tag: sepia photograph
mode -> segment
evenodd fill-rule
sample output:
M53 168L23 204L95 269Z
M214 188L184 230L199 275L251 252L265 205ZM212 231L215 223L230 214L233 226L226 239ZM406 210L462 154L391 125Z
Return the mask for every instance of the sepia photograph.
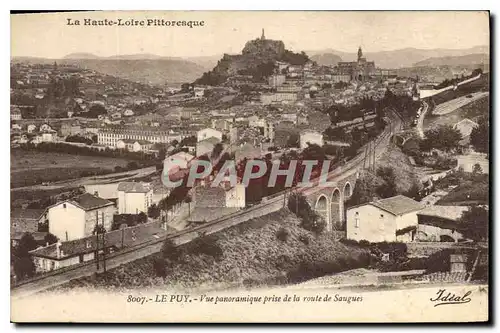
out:
M10 13L10 320L14 323L442 323L489 322L490 142L490 13L486 11L72 11L66 12Z

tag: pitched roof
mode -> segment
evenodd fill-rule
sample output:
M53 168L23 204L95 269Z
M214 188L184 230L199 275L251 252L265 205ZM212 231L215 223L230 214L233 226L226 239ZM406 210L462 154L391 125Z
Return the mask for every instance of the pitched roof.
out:
M374 206L389 212L394 215L402 215L411 212L420 210L426 207L424 205L412 199L402 195L398 195L393 197L382 199L368 203Z
M184 160L188 162L195 158L194 156L190 154L183 151L181 151L177 153L166 157L165 160L169 160L178 159Z
M113 205L113 202L107 200L99 197L97 197L89 193L84 193L67 201L87 211L106 206L111 205Z
M209 138L199 141L198 144L205 143L209 143L213 145L217 145L216 144L221 142L221 140L215 137L209 137Z
M150 191L151 190L150 185L146 183L136 182L121 182L118 186L118 191L122 191L128 193L146 193Z
M127 247L137 245L152 240L157 239L169 233L169 230L166 231L159 227L159 222L152 222L132 227L108 232L104 234L106 247L113 247L122 248L122 240L123 242L123 247ZM57 253L57 243L47 246L38 248L29 252L34 256L54 259L63 259L76 256L82 254L93 252L97 250L97 239L95 235L70 241L65 241L60 243L60 249L62 252L62 256L58 258ZM102 242L100 239L99 245L101 248ZM122 232L124 237L122 239Z
M11 219L39 219L45 211L45 209L12 209L11 212Z

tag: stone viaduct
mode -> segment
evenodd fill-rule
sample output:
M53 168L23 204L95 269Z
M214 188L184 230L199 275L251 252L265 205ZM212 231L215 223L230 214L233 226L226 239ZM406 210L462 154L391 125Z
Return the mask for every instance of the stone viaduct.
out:
M306 198L311 207L327 222L326 231L336 231L345 230L346 214L345 202L350 198L353 192L356 181L359 177L359 172L355 172L346 177L335 180L330 180L328 186L319 187L311 193L306 194Z

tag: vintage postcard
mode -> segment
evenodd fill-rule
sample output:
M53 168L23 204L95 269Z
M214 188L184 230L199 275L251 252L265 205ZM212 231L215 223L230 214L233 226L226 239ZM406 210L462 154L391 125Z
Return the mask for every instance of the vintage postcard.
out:
M342 11L93 11L82 12L11 14L10 112L11 246L11 322L226 323L314 323L489 322L489 255L490 17L487 11Z

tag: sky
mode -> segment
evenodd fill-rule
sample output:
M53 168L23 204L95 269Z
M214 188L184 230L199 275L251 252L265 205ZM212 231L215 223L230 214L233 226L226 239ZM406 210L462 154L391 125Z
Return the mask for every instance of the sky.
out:
M459 12L455 11L427 12L372 12L298 11L194 12L166 12L156 11L148 12L89 12L11 15L11 56L29 56L49 58L60 58L71 53L90 53L100 56L107 56L145 53L173 57L190 57L240 53L246 41L260 37L262 27L268 39L282 40L287 48L294 51L333 49L346 52L356 52L359 45L366 52L384 51L411 47L425 49L441 48L460 49L481 45L489 45L489 18L487 12ZM204 21L204 27L121 26L83 26L83 18L95 20L111 19L134 20L160 19L169 20ZM67 25L68 19L80 21L81 25Z

